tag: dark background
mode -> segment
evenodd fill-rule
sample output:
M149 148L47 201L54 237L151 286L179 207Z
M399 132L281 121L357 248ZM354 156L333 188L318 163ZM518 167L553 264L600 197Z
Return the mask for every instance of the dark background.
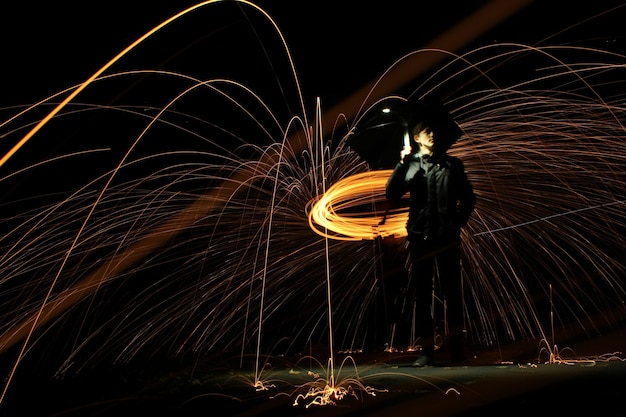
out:
M371 3L353 0L317 1L300 0L287 2L267 0L256 3L272 17L283 32L301 79L305 100L311 101L320 96L324 106L329 106L350 94L367 82L377 77L397 59L408 52L418 49L485 4L487 0L414 2L395 0ZM53 2L5 2L0 8L0 36L2 48L2 65L0 81L0 102L2 106L29 103L84 80L116 54L141 35L167 18L199 2L187 1L153 2L144 0L114 1L77 6L75 2L62 0ZM598 20L593 17L620 5L622 1L570 2L561 0L533 1L513 17L469 44L466 49L494 42L518 42L530 44L572 44L594 40L599 46L608 41L623 49L623 25L624 7L612 11ZM241 10L253 20L255 13L250 6L217 3L192 13L198 18L190 19L168 31L158 43L164 60L179 52L199 37L210 36L230 25L242 25ZM208 62L199 54L194 59L187 59L182 69L199 75L219 67L223 62ZM132 59L120 63L120 67L149 68L150 62L142 62L142 52L138 51ZM247 63L246 72L253 72L252 61L238 55L235 49L231 58L238 62ZM228 32L231 41L241 33L245 30ZM232 21L226 18L230 12L238 17ZM576 28L564 30L580 22Z

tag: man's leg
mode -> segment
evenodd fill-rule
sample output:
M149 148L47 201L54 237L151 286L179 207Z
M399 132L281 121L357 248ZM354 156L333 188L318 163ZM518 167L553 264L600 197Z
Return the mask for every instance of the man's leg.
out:
M412 261L410 274L414 314L415 343L421 346L422 351L421 354L425 358L419 358L414 365L419 366L430 365L434 363L434 332L432 310L433 284L433 258L427 248L421 245L413 245L411 251Z
M455 245L441 254L437 260L437 266L439 271L441 283L446 304L446 315L448 332L448 345L452 361L457 362L465 359L464 338L463 333L464 327L463 314L462 283L460 265L460 246Z

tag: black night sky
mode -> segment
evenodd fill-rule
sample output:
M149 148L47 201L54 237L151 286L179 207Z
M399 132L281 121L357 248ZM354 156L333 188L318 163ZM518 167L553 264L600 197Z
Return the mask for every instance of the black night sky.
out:
M319 96L327 107L347 96L367 82L372 80L403 54L421 47L488 2L484 0L420 2L388 1L383 4L345 0L339 1L256 2L276 21L292 51L296 67L301 77L304 94L311 101ZM68 1L48 2L34 5L20 1L3 5L0 29L3 63L0 91L3 105L20 104L38 99L84 80L108 60L141 35L162 21L187 7L199 3L188 1L164 2L133 1L123 2L117 0L87 8ZM466 49L493 42L521 42L531 45L543 43L561 44L616 42L623 43L620 21L624 8L614 10L600 18L595 16L620 5L619 1L588 2L574 7L568 1L532 1L509 19L468 44ZM216 23L212 15L221 14L226 5L214 5L199 14L203 17L170 31L160 45L166 50L179 51L194 36L210 36L223 23L228 21L222 14ZM196 71L205 64L197 57L198 61L187 64Z

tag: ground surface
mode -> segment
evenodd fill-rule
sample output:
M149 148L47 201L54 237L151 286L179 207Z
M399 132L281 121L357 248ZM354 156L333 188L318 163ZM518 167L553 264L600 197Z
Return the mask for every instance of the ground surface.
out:
M477 353L464 364L448 364L444 354L440 355L438 366L421 369L410 366L415 355L410 353L336 354L333 385L325 358L323 364L310 357L294 358L268 358L258 380L264 384L254 389L256 359L240 365L241 358L230 356L199 360L193 363L150 365L128 369L102 370L63 380L19 377L10 389L1 410L6 416L123 416L130 415L153 416L348 416L483 416L487 415L530 416L534 414L579 416L592 413L604 416L626 416L623 403L626 392L626 363L621 352L612 349L623 344L623 333L577 345L578 353L569 348L551 350L558 355L548 364L550 350L544 350L542 358L527 351L528 345L521 348ZM315 405L316 402L335 399L324 395L327 382L346 396L327 405ZM502 360L504 354L513 360Z

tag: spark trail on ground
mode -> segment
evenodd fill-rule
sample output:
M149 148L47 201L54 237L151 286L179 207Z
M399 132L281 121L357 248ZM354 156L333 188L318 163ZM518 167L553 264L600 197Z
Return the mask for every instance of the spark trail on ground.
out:
M376 205L380 203L386 172L374 172L345 144L351 129L367 109L366 105L347 126L318 141L309 133L306 113L293 115L241 81L193 77L185 73L149 70L94 76L82 101L43 101L14 117L15 109L3 109L3 141L15 143L45 118L47 127L28 140L67 142L58 153L15 152L5 163L0 179L6 191L1 201L3 235L0 239L0 345L5 355L27 338L19 356L44 363L60 375L78 373L102 363L125 364L137 358L175 357L229 350L256 352L258 340L262 351L280 354L299 353L328 342L328 278L332 283L334 345L343 350L374 348L381 340L378 300L388 278L379 263L390 247L402 251L402 211L383 219ZM592 335L619 324L624 312L624 126L624 74L626 58L619 53L589 47L494 44L459 55L445 51L424 48L399 59L391 68L434 53L447 59L406 96L442 95L465 134L450 151L463 159L478 197L476 211L462 235L466 325L471 344L486 345L524 338L544 339L551 320L574 333ZM94 94L123 89L139 81L166 95L157 105L144 104L142 95L127 104L111 104ZM276 89L300 109L304 109L298 83ZM291 60L283 58L288 80L297 80ZM341 222L355 230L327 228L324 221ZM58 166L72 162L72 176L66 178ZM65 133L69 122L85 126L83 131ZM553 318L547 316L548 298Z

